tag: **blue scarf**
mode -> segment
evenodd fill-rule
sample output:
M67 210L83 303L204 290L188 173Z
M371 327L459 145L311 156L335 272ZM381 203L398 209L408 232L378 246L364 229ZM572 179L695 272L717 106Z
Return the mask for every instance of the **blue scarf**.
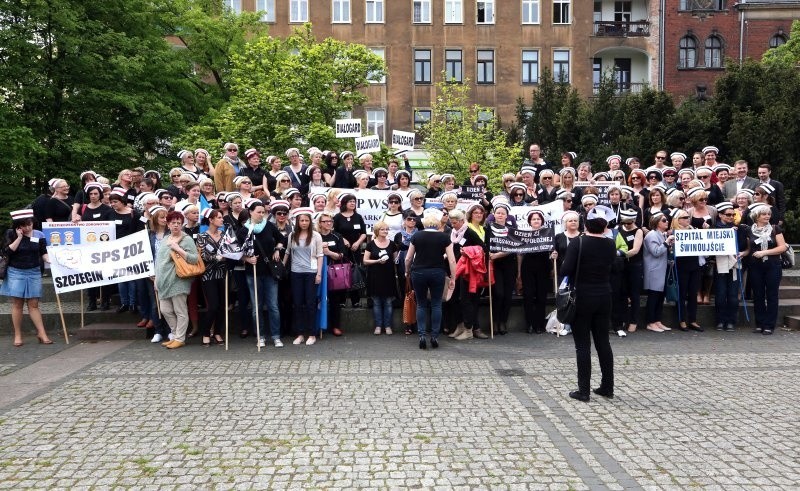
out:
M245 227L253 233L258 234L262 232L267 224L267 220L263 220L257 224L253 224L249 218L245 224Z
M405 227L401 230L401 232L402 242L404 246L408 246L412 237L416 233L417 229L414 229L414 231L410 233L406 232Z

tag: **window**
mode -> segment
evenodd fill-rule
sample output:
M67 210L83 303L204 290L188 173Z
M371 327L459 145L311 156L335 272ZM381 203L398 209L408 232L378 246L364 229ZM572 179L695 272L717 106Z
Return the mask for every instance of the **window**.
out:
M477 83L482 84L492 84L495 82L494 77L494 50L477 50Z
M679 68L693 68L696 66L697 44L694 38L690 36L684 36L679 43Z
M570 50L554 50L553 55L553 77L556 82L566 83L570 82Z
M428 84L432 83L431 74L432 53L430 49L414 49L414 83L419 84Z
M477 114L477 128L481 129L486 127L487 123L494 120L494 109L485 109L483 110L479 110Z
M539 50L522 50L522 84L534 84L538 83L539 69Z
M224 0L224 8L236 14L242 14L242 0Z
M352 112L352 110L348 110L340 112L339 117L339 119L353 119Z
M367 130L366 134L372 135L370 134L378 135L381 141L384 141L385 114L385 110L381 109L369 109L366 111L367 117Z
M463 82L462 50L445 50L445 69L446 81L459 83Z
M369 73L367 78L370 80L370 83L382 84L386 84L386 79L385 75L381 75L380 78L377 78L377 74ZM370 47L371 52L378 56L383 60L385 66L385 48Z
M296 23L301 22L307 22L309 19L309 0L290 0L290 22Z
M679 10L685 11L698 10L725 10L725 0L680 0L679 6Z
M276 13L275 0L256 0L256 11L262 12L262 16L260 20L263 22L276 23Z
M494 24L494 0L487 0L483 1L477 1L476 22L478 24Z
M413 23L431 23L431 0L413 0Z
M707 38L705 44L705 66L708 68L718 68L722 67L722 41L718 36L712 35Z
M462 122L463 118L463 113L459 110L446 110L445 115L445 119L446 123L458 123Z
M445 9L444 22L445 24L452 23L463 23L463 0L445 0Z
M522 0L522 11L521 20L522 24L540 24L540 0Z
M332 23L347 23L351 22L350 11L350 0L332 0Z
M384 4L383 0L366 0L366 23L384 23Z
M596 94L599 92L599 89L602 78L602 58L593 58L592 70L593 88L593 93Z
M414 130L419 130L432 119L432 111L429 109L416 109L414 112Z
M786 36L781 33L778 33L771 37L769 41L769 47L772 48L776 48L783 45L784 44L786 44L787 40Z
M570 24L570 6L571 0L553 0L553 24Z

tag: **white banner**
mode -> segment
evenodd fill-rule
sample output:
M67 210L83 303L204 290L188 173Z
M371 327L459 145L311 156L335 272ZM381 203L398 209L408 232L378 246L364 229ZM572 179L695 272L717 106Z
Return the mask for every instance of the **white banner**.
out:
M381 143L379 137L376 135L370 135L362 137L356 138L355 141L356 156L359 157L365 154L376 152L379 152L381 149Z
M57 293L67 292L154 276L153 258L147 231L144 230L112 242L96 242L92 244L65 246L47 246L52 272L54 286Z
M392 147L397 149L404 150L414 150L415 136L415 132L408 132L396 130L393 130L392 139Z
M46 222L42 223L42 229L48 246L79 245L89 244L97 242L102 242L113 241L116 237L116 227L114 221L81 221L77 223L67 222Z
M563 200L557 200L543 205L535 206L512 206L510 214L515 217L518 229L523 230L532 230L526 219L527 212L532 209L540 210L545 215L545 222L542 227L549 228L553 228L556 234L560 233L564 230L561 223L561 219L563 212Z
M675 242L675 254L678 257L691 256L702 256L733 255L737 254L736 233L736 229L732 228L723 228L721 229L706 229L674 230Z
M362 121L359 119L337 119L335 122L335 132L337 138L360 137L362 134Z

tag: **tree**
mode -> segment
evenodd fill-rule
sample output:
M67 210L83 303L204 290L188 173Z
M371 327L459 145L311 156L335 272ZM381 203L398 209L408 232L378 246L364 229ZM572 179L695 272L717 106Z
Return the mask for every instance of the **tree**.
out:
M767 65L780 65L790 67L796 67L800 62L800 20L794 20L792 26L789 38L786 43L780 46L767 50L764 54L762 58L763 63Z
M455 174L458 183L467 177L470 163L478 162L489 179L489 184L501 181L502 174L506 172L515 172L519 169L521 144L507 145L507 134L500 128L490 109L477 105L468 105L470 87L467 81L462 84L440 82L436 84L437 94L431 109L431 119L424 127L423 149L429 152L432 165L437 172Z
M129 0L125 2L88 2L73 0L34 0L23 2L4 0L0 2L0 16L4 24L0 33L0 97L8 113L5 131L26 140L12 165L17 192L31 196L45 187L48 179L57 176L75 180L80 171L88 168L116 174L121 168L135 163L147 153L158 155L166 150L163 142L181 130L189 116L205 111L195 88L186 78L187 66L163 38L157 13L149 0Z
M342 114L367 101L362 91L372 80L378 80L386 74L383 60L363 45L345 43L331 38L318 42L314 37L309 23L285 39L263 36L247 44L242 54L234 55L230 79L230 100L218 109L213 109L203 118L203 122L191 128L175 141L179 144L190 145L202 144L207 148L220 148L225 141L237 141L269 153L281 152L290 147L313 145L323 148L347 148L353 142L336 139L333 130L334 121Z

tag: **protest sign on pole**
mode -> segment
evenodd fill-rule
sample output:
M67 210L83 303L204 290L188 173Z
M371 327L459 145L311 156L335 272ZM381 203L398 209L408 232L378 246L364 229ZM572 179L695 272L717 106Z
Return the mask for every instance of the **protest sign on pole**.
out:
M81 221L77 223L69 222L46 222L42 223L42 231L45 236L46 246L59 246L66 245L68 246L89 244L99 242L113 241L116 237L116 227L114 221Z
M380 152L381 148L381 143L379 137L376 135L370 135L362 137L356 138L355 141L356 156L359 157L365 154L376 152Z
M459 194L459 198L463 199L472 200L480 200L484 198L485 194L485 190L484 186L461 186Z
M593 182L585 181L576 181L573 186L583 188L591 186L597 189L598 205L603 205L607 206L610 204L610 200L608 196L608 191L610 187L622 184L614 181L597 181Z
M414 151L415 136L415 132L408 132L396 130L393 130L392 137L392 148L403 150Z
M81 245L55 245L47 247L50 260L54 286L57 294L154 276L153 258L147 231L141 231L111 242L98 242Z
M362 136L362 123L360 119L337 119L335 122L335 133L337 138L348 138L352 137L354 138Z
M723 228L719 229L704 229L674 230L675 241L674 248L676 257L695 256L735 255L738 254L736 240L736 229L732 228Z
M541 228L537 230L520 230L519 228L507 227L502 231L492 228L493 235L490 239L489 246L491 252L504 252L517 254L521 254L541 252L548 252L553 250L555 234L553 228Z

